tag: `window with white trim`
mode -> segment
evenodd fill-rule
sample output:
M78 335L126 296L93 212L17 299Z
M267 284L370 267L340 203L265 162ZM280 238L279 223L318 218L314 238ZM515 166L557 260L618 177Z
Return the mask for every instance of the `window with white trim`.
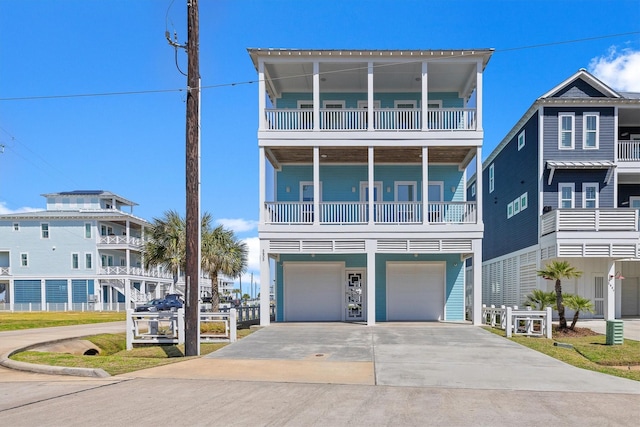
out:
M518 136L517 144L518 150L519 152L525 145L525 131L523 130Z
M92 253L85 253L85 268L88 269L92 269Z
M85 238L91 238L92 236L92 232L91 223L85 223Z
M48 239L49 237L49 224L47 223L41 223L41 238L44 239Z
M72 253L72 269L78 269L79 267L79 254L77 253Z
M520 196L520 211L521 211L525 210L528 206L528 193L526 192Z
M582 200L583 198L582 207L585 208L589 208L594 209L599 207L599 183L583 183L583 189Z
M592 112L583 114L583 149L599 149L599 113L595 112Z
M507 218L511 218L514 215L513 210L513 202L512 202L507 205Z
M471 187L471 193L472 197L476 195L476 183L473 183Z
M13 223L13 231L20 231L20 225L17 221L16 223Z
M120 266L122 267L126 267L126 259L121 257L120 260Z
M29 266L28 259L28 253L20 253L20 263L21 267L27 267Z
M569 209L574 208L574 191L575 187L574 183L558 183L558 195L559 199L558 204L559 208L564 209Z
M559 113L558 117L559 131L559 149L574 149L574 133L575 113Z
M488 171L489 179L489 193L491 193L494 191L495 187L495 181L494 164L491 164L489 167L489 173Z
M513 214L515 215L519 213L520 211L520 199L518 196L513 202Z

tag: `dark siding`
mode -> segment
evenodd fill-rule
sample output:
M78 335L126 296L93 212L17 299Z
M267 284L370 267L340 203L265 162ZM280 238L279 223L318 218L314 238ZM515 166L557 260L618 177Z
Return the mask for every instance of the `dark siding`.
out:
M598 91L594 88L581 79L578 79L561 90L552 97L557 98L583 98L602 97L606 97L605 95Z
M493 193L489 193L489 181L488 177L489 165L483 172L483 214L485 229L483 243L483 259L487 260L513 252L537 243L538 219L538 198L537 194L538 166L538 115L536 114L524 125L525 135L525 147L518 152L517 145L517 138L520 132L516 133L512 140L504 147L494 160L495 170L495 189ZM526 192L528 193L528 207L513 217L507 218L507 205Z
M638 184L620 184L618 188L618 207L629 207L629 200L630 196L640 196L640 183Z
M558 209L558 183L574 183L575 187L574 204L575 208L582 208L582 189L583 183L593 183L595 182L599 184L599 207L604 208L612 208L614 197L614 186L605 182L607 170L556 170L551 185L547 185L550 170L546 169L544 175L544 185L543 206L550 206L554 209Z
M544 160L560 160L571 161L594 160L614 160L615 143L614 138L615 131L614 110L612 107L595 108L572 108L544 107ZM574 132L575 142L573 150L558 150L558 113L575 112ZM591 149L583 150L583 114L586 112L599 112L600 117L599 122L599 150Z

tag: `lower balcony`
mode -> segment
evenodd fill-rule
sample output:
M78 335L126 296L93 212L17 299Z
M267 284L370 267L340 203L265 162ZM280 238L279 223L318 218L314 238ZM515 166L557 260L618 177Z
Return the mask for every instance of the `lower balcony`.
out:
M101 266L99 274L101 275L116 276L133 276L153 278L172 279L171 273L154 270L146 270L140 267L112 266L102 267Z
M563 209L553 210L542 215L541 220L541 236L556 232L569 231L639 231L638 212L636 209L626 208L603 208L601 209Z
M320 202L317 223L322 224L336 225L345 224L420 224L424 223L435 224L477 224L476 202L430 202L426 204L426 213L422 202L374 202L373 207L373 221L369 217L369 204L365 202ZM286 224L291 225L306 224L310 225L316 222L313 202L265 202L265 224Z

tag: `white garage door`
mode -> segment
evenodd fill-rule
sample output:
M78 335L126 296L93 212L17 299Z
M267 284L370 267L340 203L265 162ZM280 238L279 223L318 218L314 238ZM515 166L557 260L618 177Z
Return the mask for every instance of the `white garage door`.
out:
M284 311L285 321L341 321L342 317L343 283L342 285L343 267L342 263L284 263Z
M445 284L444 263L424 263L412 262L402 263L388 262L387 267L387 321L407 321L444 320L444 292Z
M622 302L621 311L622 316L636 316L640 315L640 279L636 278L628 278L623 281L621 295Z

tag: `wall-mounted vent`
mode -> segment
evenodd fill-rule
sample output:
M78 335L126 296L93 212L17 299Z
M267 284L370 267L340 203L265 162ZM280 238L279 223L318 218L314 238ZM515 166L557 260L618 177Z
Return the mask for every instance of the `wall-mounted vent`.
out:
M300 252L300 242L296 240L287 241L277 240L270 241L269 247L271 252Z
M305 252L314 252L318 253L319 252L328 253L333 252L333 241L329 240L320 240L318 241L302 241L302 250Z
M355 241L334 241L334 248L335 252L365 252L365 240L357 240Z
M384 252L406 252L408 249L408 242L405 240L379 240L377 244L377 250Z

